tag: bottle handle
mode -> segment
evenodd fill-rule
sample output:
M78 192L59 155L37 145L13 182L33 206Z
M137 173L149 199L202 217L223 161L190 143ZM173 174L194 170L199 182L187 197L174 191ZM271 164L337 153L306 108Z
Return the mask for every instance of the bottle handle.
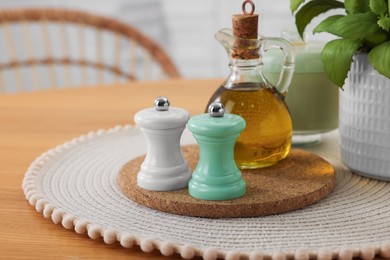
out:
M282 38L270 37L266 37L261 49L262 54L267 51L271 49L279 49L283 52L284 58L282 65L281 72L277 83L275 87L280 93L285 94L289 87L293 76L295 64L295 54L294 47L287 41ZM267 78L263 76L267 82L267 83L272 85Z

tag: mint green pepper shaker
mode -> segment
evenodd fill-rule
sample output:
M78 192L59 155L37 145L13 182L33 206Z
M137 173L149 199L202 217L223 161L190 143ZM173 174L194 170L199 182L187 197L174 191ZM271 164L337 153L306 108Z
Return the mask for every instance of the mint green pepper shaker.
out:
M208 113L195 116L190 119L187 125L189 129L193 134L199 145L199 161L190 181L188 186L189 194L193 197L204 200L227 200L237 198L243 196L246 191L246 184L242 177L242 175L234 160L234 146L237 139L246 126L245 120L240 116L232 114L224 114L224 109L222 104L218 103L214 103L209 106Z

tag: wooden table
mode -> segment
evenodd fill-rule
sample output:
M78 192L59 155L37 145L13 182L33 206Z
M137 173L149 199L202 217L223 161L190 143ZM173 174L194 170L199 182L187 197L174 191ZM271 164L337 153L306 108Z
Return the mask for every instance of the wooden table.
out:
M130 249L122 248L119 244L107 245L101 239L93 240L86 235L80 235L59 225L54 225L51 219L46 219L31 206L25 198L21 186L22 181L25 171L33 160L42 153L57 145L91 131L95 131L102 128L108 129L118 125L132 124L135 112L153 105L153 101L157 96L164 95L170 99L171 105L185 108L193 115L202 113L209 98L222 81L220 78L212 80L177 80L126 84L120 85L86 87L62 89L56 89L31 93L23 93L0 96L0 255L0 259L152 259L168 259L158 252L144 253L137 246ZM169 259L182 259L178 255L173 255Z
M212 92L218 87L222 80L175 80L154 82L134 83L119 85L58 89L28 93L23 93L0 96L0 231L0 258L9 259L160 259L168 259L157 252L145 254L137 247L130 249L122 248L119 244L109 245L104 244L101 239L97 240L91 240L85 235L78 235L74 231L65 229L60 225L55 225L50 219L46 219L31 206L25 198L21 186L22 181L25 171L33 160L48 149L87 132L132 123L135 112L148 107L152 107L155 97L165 95L170 99L171 105L187 109L192 115L202 113ZM169 259L181 259L177 254Z

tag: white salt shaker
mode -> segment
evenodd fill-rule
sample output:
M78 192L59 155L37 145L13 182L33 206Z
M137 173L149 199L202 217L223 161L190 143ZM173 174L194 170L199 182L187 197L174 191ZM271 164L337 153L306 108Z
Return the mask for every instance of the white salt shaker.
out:
M148 190L161 191L168 191L186 188L191 177L191 173L185 160L182 155L180 147L180 138L190 117L188 112L184 109L171 107L168 99L164 97L159 97L154 102L154 108L145 109L140 111L135 115L134 119L137 125L139 125L146 139L147 151L145 159L137 176L137 183L140 187Z

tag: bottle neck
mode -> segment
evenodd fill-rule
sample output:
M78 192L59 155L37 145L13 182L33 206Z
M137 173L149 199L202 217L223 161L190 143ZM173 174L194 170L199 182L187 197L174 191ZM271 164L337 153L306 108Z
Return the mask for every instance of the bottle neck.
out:
M230 61L229 65L232 67L244 67L242 68L249 67L258 67L263 65L262 61L263 60L259 58L257 59L237 59L231 58Z
M266 81L262 73L262 68L263 64L261 59L242 60L243 59L231 59L229 64L230 68L230 74L225 84L225 88L234 88L245 85L246 86L260 87L260 86L264 87L266 85Z

